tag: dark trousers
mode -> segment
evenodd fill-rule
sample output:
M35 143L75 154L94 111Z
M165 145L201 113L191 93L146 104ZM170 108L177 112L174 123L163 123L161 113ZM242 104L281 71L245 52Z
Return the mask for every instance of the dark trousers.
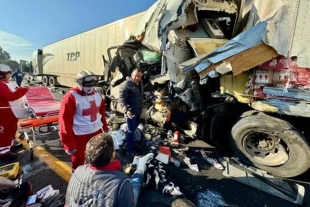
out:
M16 83L20 88L21 86L22 80L17 80L16 78Z
M127 127L128 129L126 135L126 139L127 151L129 152L133 152L134 150L134 135L135 131L140 123L140 115L136 115L131 119L126 116Z

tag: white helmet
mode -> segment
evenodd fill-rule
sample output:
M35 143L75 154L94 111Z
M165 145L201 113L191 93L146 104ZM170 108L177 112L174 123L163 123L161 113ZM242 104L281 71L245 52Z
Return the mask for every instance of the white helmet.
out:
M4 64L0 64L0 75L1 77L6 75L7 74L13 73L12 72L9 66Z
M96 86L98 83L98 76L96 75L92 72L88 70L85 69L83 70L78 73L76 78L75 81L76 82L80 85L83 86Z

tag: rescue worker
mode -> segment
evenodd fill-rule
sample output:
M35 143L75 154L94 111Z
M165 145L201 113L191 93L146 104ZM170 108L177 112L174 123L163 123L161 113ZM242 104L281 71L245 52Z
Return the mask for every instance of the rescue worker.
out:
M17 151L22 148L22 144L20 144L13 146L13 142L17 130L17 126L18 118L24 115L24 111L23 107L24 103L22 97L26 94L29 89L29 86L21 87L17 87L10 82L9 80L11 76L11 71L8 65L0 64L0 125L0 159L11 160L16 159L17 155L11 152Z
M100 94L94 90L98 82L98 77L92 72L88 70L83 70L77 74L75 81L79 86L71 89L63 98L60 110L59 119L60 138L67 154L71 155L72 167L73 171L79 166L85 164L85 157L84 152L88 141L94 136L109 130L105 115L105 102Z
M21 85L23 78L23 73L19 70L21 69L17 69L16 72L13 73L12 78L15 78L16 83L20 88L21 86Z

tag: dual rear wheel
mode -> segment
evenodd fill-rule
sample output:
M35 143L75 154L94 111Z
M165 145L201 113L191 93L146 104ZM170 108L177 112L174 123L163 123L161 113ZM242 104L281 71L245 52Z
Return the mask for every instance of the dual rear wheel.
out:
M48 86L55 86L57 82L57 81L56 77L52 76L43 76L42 79L43 85Z

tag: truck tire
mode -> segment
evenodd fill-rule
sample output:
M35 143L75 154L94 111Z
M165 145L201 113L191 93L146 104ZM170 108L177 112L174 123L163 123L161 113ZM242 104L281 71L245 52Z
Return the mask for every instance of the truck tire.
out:
M57 78L53 76L50 76L48 80L49 82L49 86L56 86L57 84Z
M258 115L247 116L241 119L232 127L230 141L231 148L235 155L247 164L255 166L272 174L279 177L295 177L307 171L310 167L310 150L309 145L305 139L305 137L290 124L287 122L267 115L257 114Z
M48 86L49 84L48 77L47 76L43 76L42 79L43 84L44 86Z

